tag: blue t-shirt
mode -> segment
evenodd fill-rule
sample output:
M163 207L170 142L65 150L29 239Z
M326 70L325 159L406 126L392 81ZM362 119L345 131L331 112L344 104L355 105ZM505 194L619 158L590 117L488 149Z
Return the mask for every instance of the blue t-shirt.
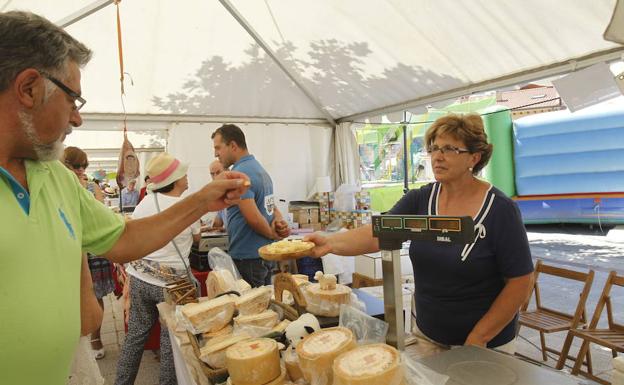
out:
M411 241L410 254L414 272L416 313L416 322L420 330L428 337L439 343L451 345L463 345L468 335L476 324L489 309L505 285L504 279L522 276L533 272L533 266L527 237L517 205L492 185L475 220L475 243L467 245L442 243L427 241ZM393 214L436 215L440 184L434 183L409 192L390 210ZM509 342L515 337L516 316L503 330L488 343L487 347L496 347Z
M241 199L253 199L260 212L270 224L273 219L274 209L275 205L273 193L273 185L270 177L253 155L247 155L238 160L233 166L232 170L244 173L248 176L251 182L251 186ZM239 207L236 205L227 208L227 227L229 238L229 253L233 259L255 259L259 258L257 249L273 241L255 232L248 224L240 211Z

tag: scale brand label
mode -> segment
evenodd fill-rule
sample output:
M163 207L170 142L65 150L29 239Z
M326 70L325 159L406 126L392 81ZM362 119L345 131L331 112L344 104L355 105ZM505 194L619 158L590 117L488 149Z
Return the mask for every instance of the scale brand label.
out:
M437 236L437 241L442 242L449 242L450 244L451 240L450 237L446 236Z

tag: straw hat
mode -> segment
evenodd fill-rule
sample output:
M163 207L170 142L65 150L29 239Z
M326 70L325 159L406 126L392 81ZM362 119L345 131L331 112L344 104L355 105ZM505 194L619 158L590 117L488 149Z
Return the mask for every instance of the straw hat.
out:
M150 190L156 190L166 186L182 178L187 174L188 164L182 163L177 159L167 153L162 153L151 159L147 165L146 170L151 182L146 186Z

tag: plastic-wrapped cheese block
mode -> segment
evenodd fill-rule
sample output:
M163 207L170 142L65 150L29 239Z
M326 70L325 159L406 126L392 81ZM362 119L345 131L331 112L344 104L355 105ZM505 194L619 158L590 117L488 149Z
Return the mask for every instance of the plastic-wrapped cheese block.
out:
M216 337L207 342L205 346L200 349L200 359L214 369L224 368L226 365L226 350L231 346L239 342L250 339L248 335L242 333L240 334L235 334Z
M218 331L224 328L232 319L235 308L235 297L227 295L199 303L190 303L183 306L181 310L182 315L188 322L192 328L191 332L195 334Z
M203 338L207 340L217 337L225 335L232 334L233 329L232 325L226 325L225 327L219 330L213 332L203 333Z
M271 310L267 310L259 314L243 315L234 318L235 327L236 326L250 325L269 328L273 328L279 321L279 315L275 311Z
M334 360L333 365L334 385L400 385L404 377L404 372L399 353L395 348L385 344L372 344L358 347L342 354Z
M208 275L206 280L207 296L209 298L214 298L219 294L223 293L227 291L238 291L238 287L237 282L229 270L212 270Z
M303 291L307 302L306 310L311 313L317 315L331 317L337 317L340 313L340 304L351 304L351 289L345 285L337 284L335 289L331 290L322 290L319 284L311 284L306 286Z
M236 385L264 385L280 377L282 371L280 367L280 358L276 341L266 338L259 338L240 342L231 346L226 351L226 366L233 384Z
M299 358L299 362L301 370L306 381L318 385L331 385L333 381L332 366L334 359L341 354L352 349L356 346L354 335L349 329L342 327L334 327L332 328L322 329L307 336L297 345L296 351Z
M272 291L269 287L258 287L248 291L236 300L236 305L240 315L246 315L257 314L263 312L267 309L271 299Z
M237 291L242 294L246 292L251 289L251 287L249 283L243 279L240 279L236 281Z

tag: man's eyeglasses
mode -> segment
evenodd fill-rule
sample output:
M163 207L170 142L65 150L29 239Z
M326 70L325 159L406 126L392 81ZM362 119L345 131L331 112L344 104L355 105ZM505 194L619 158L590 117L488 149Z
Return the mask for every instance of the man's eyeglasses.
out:
M81 168L85 169L86 171L87 167L88 169L89 163L79 164L81 163L75 164L71 164L67 163L72 169L77 170Z
M41 72L42 75L48 79L68 95L73 98L76 110L80 110L86 103L86 100L80 96L77 92L73 91L62 82L56 78L49 74L44 72Z
M431 155L432 154L438 151L442 154L456 154L458 155L462 153L470 153L470 150L453 146L449 145L447 145L440 147L436 145L434 145L427 148L427 153Z

